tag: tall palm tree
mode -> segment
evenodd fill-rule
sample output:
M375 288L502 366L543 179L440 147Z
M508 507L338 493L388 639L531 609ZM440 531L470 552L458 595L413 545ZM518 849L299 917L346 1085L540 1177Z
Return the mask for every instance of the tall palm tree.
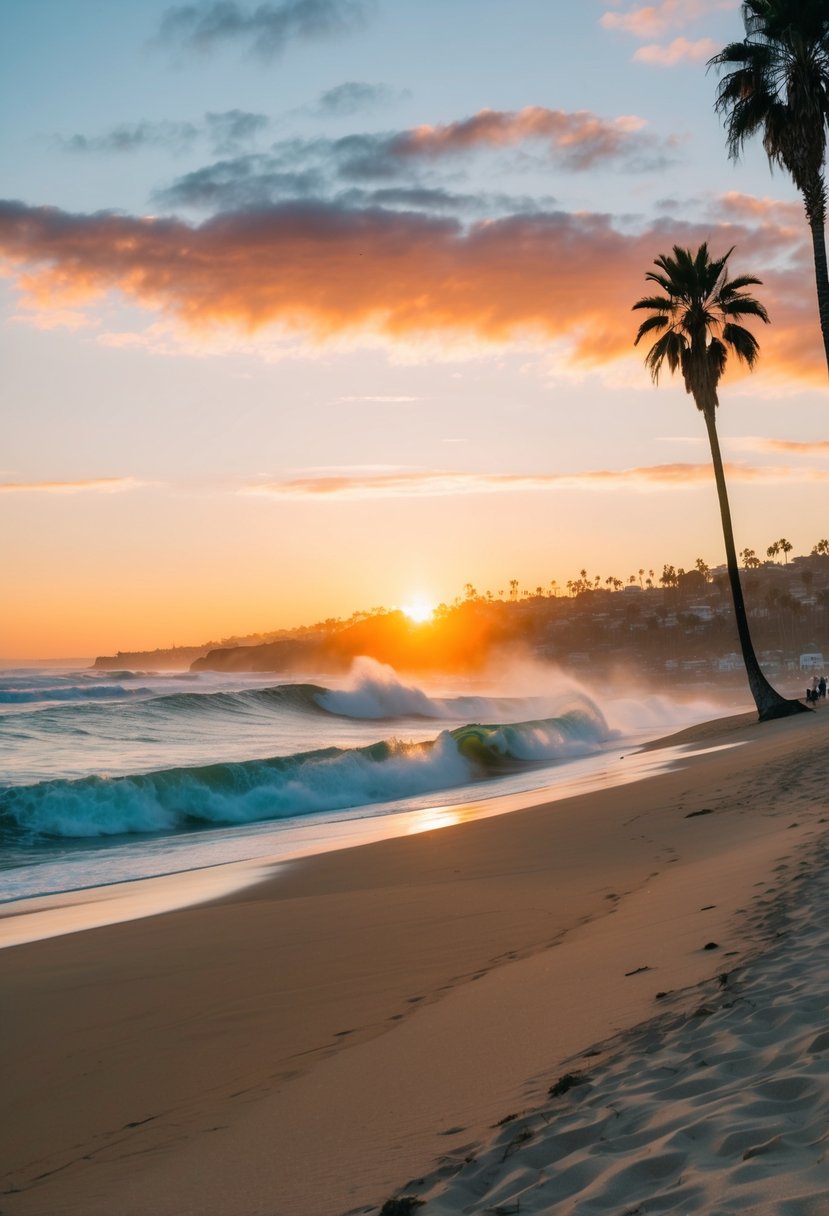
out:
M829 276L825 238L826 206L825 164L829 115L829 6L825 0L743 0L742 14L746 35L744 41L730 43L707 64L727 71L718 84L715 108L725 119L728 154L736 161L747 139L760 132L769 163L786 169L802 195L812 238L820 321L827 362L829 368Z
M735 616L749 685L761 722L806 710L799 701L785 700L768 682L761 671L752 645L742 591L724 473L716 426L717 388L731 351L751 369L759 355L759 344L753 334L738 322L746 316L769 322L764 306L744 290L761 281L750 275L727 278L727 263L732 250L720 259L711 259L706 242L695 252L674 245L673 256L661 255L653 262L659 270L646 272L645 279L657 285L662 294L644 297L633 305L633 310L646 310L653 314L641 323L635 339L636 346L646 334L661 333L644 360L656 384L665 363L672 374L680 369L687 393L691 395L705 420L715 474Z

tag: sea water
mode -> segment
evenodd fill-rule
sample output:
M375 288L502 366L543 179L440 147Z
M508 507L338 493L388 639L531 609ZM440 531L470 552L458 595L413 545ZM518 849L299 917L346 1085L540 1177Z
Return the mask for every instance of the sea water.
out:
M0 902L263 857L271 859L324 850L350 838L370 820L372 836L397 834L402 817L434 811L554 785L597 770L611 753L724 712L705 700L684 701L662 696L598 696L550 670L503 674L487 680L409 681L370 659L360 659L347 676L302 681L280 676L44 669L0 671Z

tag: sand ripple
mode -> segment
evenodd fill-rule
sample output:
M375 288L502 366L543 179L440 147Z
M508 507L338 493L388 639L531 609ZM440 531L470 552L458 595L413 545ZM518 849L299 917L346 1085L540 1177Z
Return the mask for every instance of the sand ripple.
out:
M508 1122L479 1156L460 1165L448 1162L434 1176L411 1185L403 1192L424 1199L423 1216L474 1214L501 1216L647 1216L652 1213L761 1216L828 1216L829 1200L829 875L818 873L797 884L797 906L767 906L762 915L773 944L753 961L701 989L699 1006L689 1015L666 1015L603 1047L599 1055L571 1062L586 1080L534 1112Z

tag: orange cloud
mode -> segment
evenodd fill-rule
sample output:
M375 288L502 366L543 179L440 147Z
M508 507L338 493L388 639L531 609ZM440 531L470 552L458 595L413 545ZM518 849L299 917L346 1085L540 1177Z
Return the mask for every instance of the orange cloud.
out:
M244 488L243 493L282 498L305 498L314 500L437 497L499 493L548 491L566 489L614 490L622 486L641 490L691 487L714 480L710 463L678 463L613 470L601 470L554 474L521 474L396 470L369 474L345 470L341 473L300 477L277 482L264 482ZM775 483L809 480L829 482L829 470L726 464L726 474L731 481Z
M778 452L808 456L829 455L829 440L800 441L757 437L751 437L741 441L741 446L754 450Z
M624 116L611 120L604 120L587 111L567 112L536 106L512 112L485 109L468 119L441 126L421 126L394 138L389 149L396 155L439 156L476 148L506 147L533 139L546 141L553 150L563 154L571 167L585 169L598 162L644 151L646 146L634 138L647 123L636 116Z
M91 491L96 492L119 492L138 488L145 483L131 477L108 477L66 481L12 482L0 482L0 493L74 493Z
M647 44L638 49L633 56L634 61L665 67L670 67L682 62L705 62L720 48L712 39L704 38L693 42L679 36L667 45Z
M667 218L634 235L618 230L607 215L554 212L514 216L463 226L457 220L414 213L351 209L331 204L291 204L220 214L196 227L177 219L144 219L115 214L73 215L54 208L32 208L20 203L0 203L0 254L26 275L22 286L35 291L40 308L61 308L66 289L74 298L116 290L138 304L204 333L223 325L247 334L271 326L315 340L417 340L435 334L443 345L471 338L483 342L553 341L571 362L596 366L632 352L632 302L645 291L644 275L656 255L677 242L691 246L707 239L715 251L737 244L733 271L757 271L766 283L760 292L775 324L762 332L763 364L818 383L825 379L816 313L803 277L811 272L805 223L797 230L765 222L692 224Z
M607 12L600 18L600 24L605 28L623 31L643 40L657 38L673 28L685 28L695 21L713 11L737 9L741 0L662 0L657 4L638 7L622 13Z
M732 223L748 223L764 226L770 226L788 233L802 234L802 227L804 220L804 208L802 202L786 202L769 198L762 198L737 192L728 192L717 197L711 208L712 214L722 221Z

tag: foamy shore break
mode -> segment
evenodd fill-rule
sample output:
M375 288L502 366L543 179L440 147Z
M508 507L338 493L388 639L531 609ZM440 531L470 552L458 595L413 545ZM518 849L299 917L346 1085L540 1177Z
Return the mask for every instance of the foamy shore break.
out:
M0 950L0 981L4 995L0 1143L3 1216L325 1216L377 1212L392 1196L418 1196L424 1216L454 1213L741 1213L812 1216L829 1212L829 879L828 875L829 709L811 715L761 726L742 716L683 732L688 757L670 772L543 806L295 862L222 900Z

